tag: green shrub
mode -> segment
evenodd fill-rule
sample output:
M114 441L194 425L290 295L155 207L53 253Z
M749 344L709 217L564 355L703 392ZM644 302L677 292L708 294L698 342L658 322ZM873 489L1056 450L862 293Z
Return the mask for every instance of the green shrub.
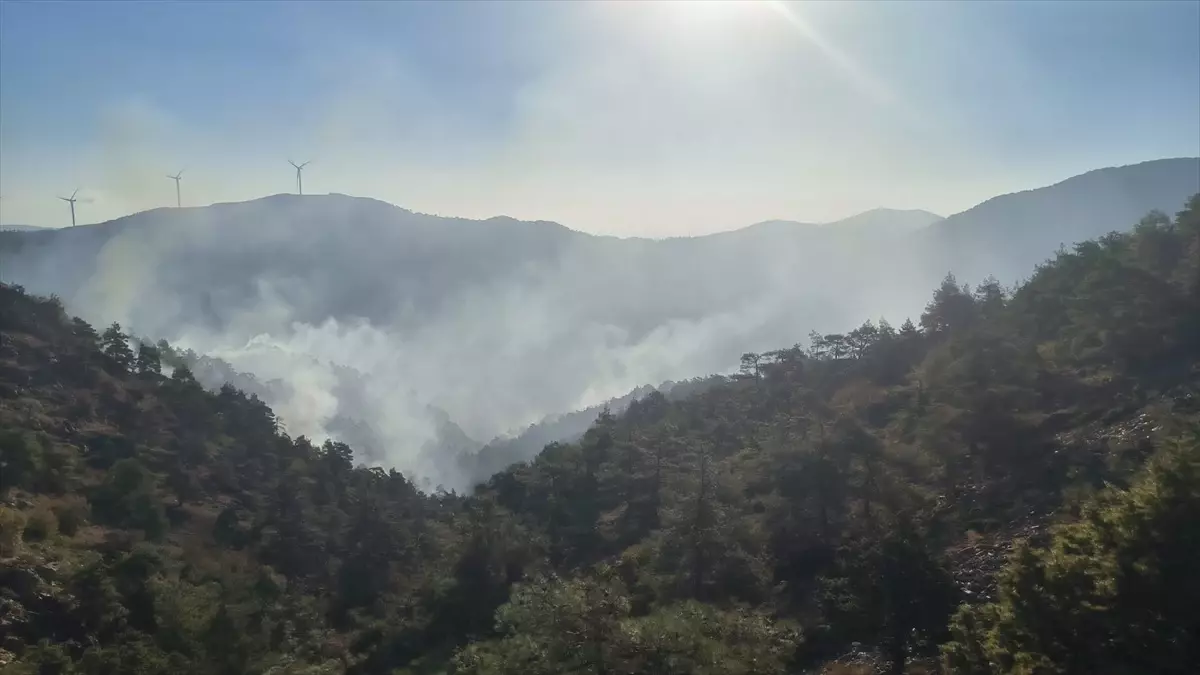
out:
M22 531L22 539L27 542L34 542L43 541L53 535L55 531L56 520L53 514L45 510L38 510L29 515Z
M167 522L162 505L156 494L156 481L154 475L135 459L123 459L112 466L103 485L92 491L89 501L93 513L98 520L121 527L142 529L150 540L158 540L167 530Z
M69 499L51 508L57 520L58 531L68 537L74 536L80 527L87 522L87 502L81 499Z
M13 430L0 431L0 495L5 494L11 488L23 486L36 473L39 463L40 449L37 443L29 434Z
M11 557L16 555L19 551L26 522L25 514L15 509L0 506L0 557Z
M1192 673L1200 647L1200 584L1195 573L1200 554L1200 429L1165 444L1138 481L1128 489L1107 488L1088 503L1077 521L1058 527L1047 547L1019 546L1001 575L997 602L960 609L950 624L955 639L942 647L947 668L953 673L1008 673L1030 675L1037 673Z

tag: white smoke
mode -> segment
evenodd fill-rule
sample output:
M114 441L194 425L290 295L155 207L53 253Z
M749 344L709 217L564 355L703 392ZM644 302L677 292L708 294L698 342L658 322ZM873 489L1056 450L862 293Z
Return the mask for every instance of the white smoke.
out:
M74 280L64 277L61 266L39 265L40 255L25 256L21 276L34 287L61 293L72 310L101 325L117 321L133 332L220 359L264 382L282 382L270 402L290 434L319 440L337 436L337 420L346 418L367 423L382 446L359 459L400 469L454 489L466 487L449 458L436 456L444 415L479 445L550 416L604 402L641 386L734 370L743 351L777 348L797 342L812 328L843 328L841 316L858 317L855 297L846 292L835 308L825 303L809 282L830 270L796 264L815 255L784 247L762 253L746 267L722 269L737 242L622 241L581 237L548 261L530 263L445 295L444 302L418 313L399 292L393 319L333 318L337 306L320 306L321 321L306 320L292 299L334 294L339 271L320 267L313 278L264 273L252 280L250 296L211 302L219 320L211 321L170 286L180 272L181 261L196 258L223 265L233 251L260 245L269 252L314 234L279 219L268 199L230 225L216 211L157 212L129 221L87 261L83 242L73 248L64 237L44 259L79 259ZM368 256L372 240L365 236L338 243L353 255ZM332 216L331 226L342 227L360 218L355 205ZM319 240L293 244L320 255ZM373 279L380 284L397 283L383 269ZM256 228L231 234L230 226ZM339 204L343 198L311 198ZM190 218L182 227L171 219Z

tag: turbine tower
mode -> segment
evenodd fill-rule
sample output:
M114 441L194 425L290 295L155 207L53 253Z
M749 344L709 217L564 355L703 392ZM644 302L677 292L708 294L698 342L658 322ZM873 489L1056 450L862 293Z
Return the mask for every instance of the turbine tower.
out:
M310 163L310 161L306 161L300 164L296 164L294 161L288 160L291 165L296 169L296 175L297 191L299 195L303 195L302 186L302 169Z
M169 175L165 176L175 181L176 185L177 204L177 208L181 207L181 203L180 182L183 170L179 170L175 175Z
M72 228L76 225L75 207L76 200L77 202L76 196L79 190L77 188L70 197L57 197L60 199L69 203L70 207L71 219Z

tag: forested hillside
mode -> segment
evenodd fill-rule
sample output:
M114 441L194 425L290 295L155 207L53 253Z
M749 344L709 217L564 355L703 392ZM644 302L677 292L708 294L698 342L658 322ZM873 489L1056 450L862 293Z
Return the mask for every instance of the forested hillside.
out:
M929 292L948 270L972 284L992 274L1004 284L1020 282L1059 247L1128 228L1150 209L1174 210L1200 188L1200 157L1158 160L1086 173L1043 188L996 197L943 220L929 213L880 209L828 224L771 221L713 235L652 240L594 236L553 223L497 218L473 220L416 213L376 200L340 195L277 195L240 203L157 209L94 225L26 233L0 233L0 280L40 295L58 294L68 312L102 326L118 320L128 332L222 359L238 371L281 385L264 396L291 434L354 443L360 460L375 460L458 490L479 474L428 459L459 450L464 436L477 446L548 418L624 396L639 387L735 370L739 354L792 344L811 330L844 332L866 318L918 316ZM511 456L528 461L534 453L510 446ZM378 440L365 441L367 426Z
M672 398L680 398L727 380L727 376L711 375L684 382L664 382L657 387L643 386L627 394L585 409L549 417L531 425L517 433L495 438L485 444L469 437L442 411L434 409L430 413L440 424L434 439L420 448L426 466L434 468L434 474L460 476L472 485L511 465L534 457L545 446L553 442L578 440L591 425L601 411L622 412L631 403L656 390ZM185 366L205 389L216 392L228 384L267 403L284 400L296 394L292 385L280 380L262 381L250 374L238 371L225 361L187 349L177 349L164 339L154 343L165 367ZM356 460L370 464L378 464L387 460L387 443L368 422L346 415L337 415L325 426L333 437L353 447ZM359 373L342 368L335 390L338 398L360 398L364 396ZM422 489L441 489L426 473L419 476ZM135 343L148 341L134 337ZM281 428L286 431L286 425L280 420Z
M1200 538L1200 200L1197 194L1175 218L1152 212L1128 234L1113 234L1063 250L1016 290L987 280L969 289L948 275L920 315L898 327L869 321L847 334L813 334L801 345L743 356L741 376L674 400L652 392L618 416L604 412L578 442L548 445L533 461L501 471L467 495L422 493L398 472L355 466L349 446L287 436L265 403L230 386L208 393L186 367L165 368L157 346L132 343L116 323L101 331L67 315L59 301L0 286L0 659L2 672L163 675L444 673L448 675L873 673L1193 673L1200 660Z

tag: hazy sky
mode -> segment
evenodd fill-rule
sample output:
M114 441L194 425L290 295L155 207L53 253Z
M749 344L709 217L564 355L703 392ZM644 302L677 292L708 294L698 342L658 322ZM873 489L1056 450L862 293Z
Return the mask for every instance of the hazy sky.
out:
M997 193L1037 187L1097 167L1200 153L1200 2L837 3L703 2L221 3L16 2L0 0L0 222L56 226L70 222L66 205L53 197L82 187L81 224L174 202L173 184L164 175L184 167L184 204L238 200L295 189L288 158L314 161L305 174L306 192L371 195L422 212L478 217L498 215L553 220L586 231L653 236L702 233L774 218L827 221L879 206L956 212Z

